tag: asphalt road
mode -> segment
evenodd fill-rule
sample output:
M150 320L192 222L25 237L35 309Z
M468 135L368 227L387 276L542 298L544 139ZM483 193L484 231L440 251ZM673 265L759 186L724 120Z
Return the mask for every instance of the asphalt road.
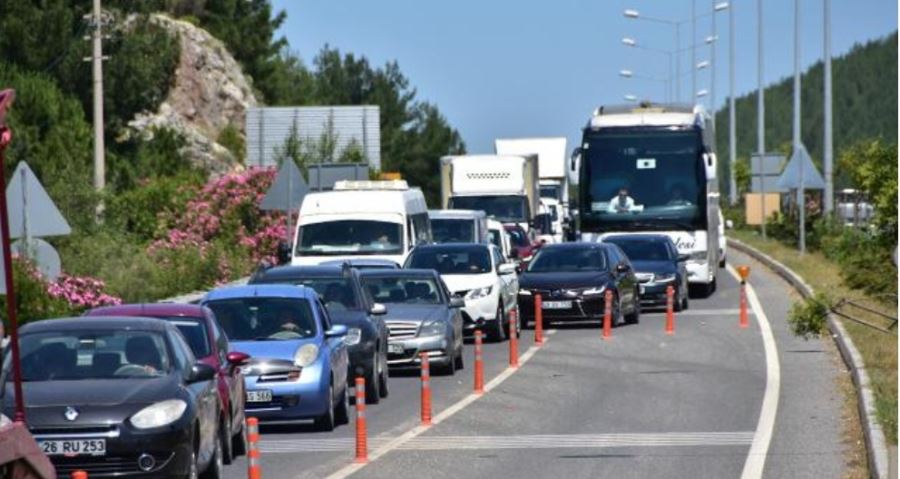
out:
M390 377L390 397L367 409L370 452L378 457L363 467L353 466L353 424L329 433L318 433L305 426L263 428L261 446L264 478L304 478L351 475L359 478L410 477L626 477L713 478L740 477L748 463L761 467L762 477L840 477L843 470L840 418L841 397L834 382L842 372L828 340L803 341L790 336L785 321L792 299L787 286L776 277L755 267L751 280L770 326L778 360L776 389L766 370L772 371L756 314L747 330L738 328L738 284L726 271L719 276L719 290L708 299L692 299L690 310L677 314L675 335L665 336L663 313L643 314L640 324L614 328L612 340L603 341L598 325L559 326L516 372L507 371L508 343L485 344L486 381L491 389L478 399L472 396L472 347L467 345L466 368L453 377L433 377L434 412L439 422L428 429L418 427L420 387L417 374ZM246 477L246 463L242 457L226 469L227 478ZM524 354L532 344L532 331L524 331L519 348ZM771 393L778 391L762 414L767 385ZM733 251L733 262L748 261ZM766 435L766 416L772 428ZM752 444L756 453L747 460Z

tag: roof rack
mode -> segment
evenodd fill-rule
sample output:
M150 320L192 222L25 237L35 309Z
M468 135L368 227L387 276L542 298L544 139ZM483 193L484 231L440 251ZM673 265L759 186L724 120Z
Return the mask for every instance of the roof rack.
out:
M342 180L336 182L333 189L336 191L345 191L386 190L400 191L409 189L408 183L404 180L383 180L379 181L369 180Z

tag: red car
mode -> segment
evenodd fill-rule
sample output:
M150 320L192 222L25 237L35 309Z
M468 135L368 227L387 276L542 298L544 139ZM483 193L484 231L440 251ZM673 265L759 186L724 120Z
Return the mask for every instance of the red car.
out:
M244 430L245 416L245 385L240 366L250 358L247 354L239 352L229 352L228 338L218 323L213 312L209 309L200 305L167 303L151 303L149 304L134 304L97 308L86 312L85 316L99 317L106 316L120 317L124 316L157 318L173 322L184 337L198 361L205 363L216 369L218 390L222 407L219 430L230 434L231 440L222 440L226 448L223 452L223 462L227 464L231 462L232 458L246 453L246 435Z

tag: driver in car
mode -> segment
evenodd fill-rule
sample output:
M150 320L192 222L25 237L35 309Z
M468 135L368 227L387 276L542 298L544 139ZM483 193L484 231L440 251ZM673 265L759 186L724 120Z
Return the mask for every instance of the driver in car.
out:
M622 186L619 190L617 195L610 200L607 210L610 213L627 213L633 211L635 206L635 202L633 198L629 196L627 187Z

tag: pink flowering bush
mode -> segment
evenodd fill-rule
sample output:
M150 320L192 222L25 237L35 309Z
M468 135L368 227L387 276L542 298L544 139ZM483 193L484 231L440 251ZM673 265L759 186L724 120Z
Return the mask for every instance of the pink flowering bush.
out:
M276 170L272 168L251 168L245 171L231 173L212 180L196 191L196 195L188 201L183 211L165 212L160 217L168 229L163 235L148 246L148 254L161 264L181 272L180 278L194 288L225 282L246 274L261 261L273 262L278 243L286 237L284 213L259 210L259 206L275 178Z
M102 306L115 305L121 304L121 299L110 295L103 292L106 284L102 281L94 278L86 277L79 277L62 274L55 282L49 284L47 288L48 293L53 297L65 300L72 306L78 309L82 308L89 309Z

